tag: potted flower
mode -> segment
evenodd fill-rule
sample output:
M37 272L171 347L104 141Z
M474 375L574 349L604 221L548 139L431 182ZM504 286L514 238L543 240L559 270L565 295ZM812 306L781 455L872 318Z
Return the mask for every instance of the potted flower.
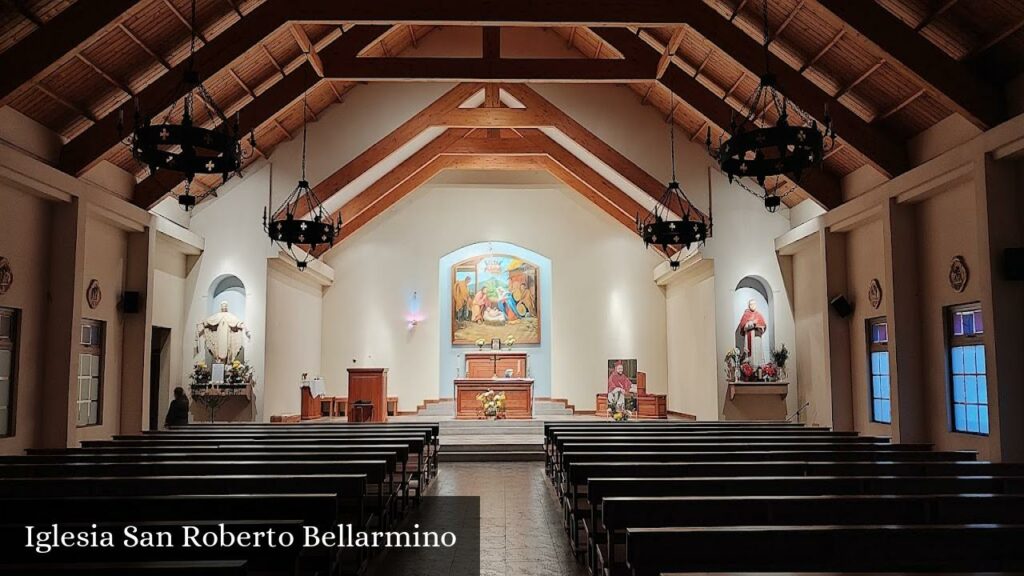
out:
M247 382L250 380L252 371L251 366L236 359L232 362L225 375L226 381L231 384L242 384Z
M202 388L208 386L212 378L211 372L205 361L201 361L196 364L188 377L190 381L190 388Z
M481 410L484 416L489 419L496 419L504 417L506 409L505 405L506 399L504 392L495 392L492 390L488 390L476 396L477 401L481 403Z
M761 367L761 371L764 381L769 382L773 382L778 380L779 370L775 363L769 362Z
M752 382L757 381L757 370L749 361L744 361L739 367L741 379L739 380L746 382Z
M779 349L771 349L771 354L773 362L777 366L780 377L786 377L786 364L789 356L789 352L784 343Z

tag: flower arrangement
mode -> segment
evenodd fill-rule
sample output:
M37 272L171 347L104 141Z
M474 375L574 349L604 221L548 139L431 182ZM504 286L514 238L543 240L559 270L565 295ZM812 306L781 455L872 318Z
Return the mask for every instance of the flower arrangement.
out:
M478 349L482 350L485 344L485 340L481 338L477 339L475 343L478 347Z
M745 361L740 366L741 380L746 381L756 381L756 377L757 371L755 367L750 363Z
M485 417L494 418L503 418L505 414L506 409L505 405L506 401L506 395L502 392L495 392L492 390L489 390L476 396L477 401L481 403L481 408Z
M779 349L772 348L770 352L773 362L778 367L780 375L785 376L786 372L785 367L789 356L789 352L784 343Z
M235 384L239 384L247 382L251 379L252 374L252 370L251 366L238 360L234 360L225 372L225 378L228 383Z
M195 387L208 386L213 376L205 361L200 361L194 366L193 371L189 374L190 386Z
M630 420L633 416L636 406L635 396L626 394L621 388L616 388L608 393L607 404L607 411L608 415L613 421L620 422Z
M509 335L510 336L507 336L504 343L506 347L510 348L516 344L517 340L513 336Z
M737 379L737 371L743 359L743 352L738 348L734 348L725 355L725 373L727 382L735 382Z
M779 370L775 363L769 362L761 367L761 372L763 380L767 382L771 382L777 380L778 376Z

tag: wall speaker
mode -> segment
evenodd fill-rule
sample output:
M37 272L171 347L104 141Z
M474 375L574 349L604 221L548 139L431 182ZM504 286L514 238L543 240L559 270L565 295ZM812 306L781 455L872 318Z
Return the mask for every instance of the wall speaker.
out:
M127 314L137 314L140 310L140 293L137 291L125 291L122 296L122 311Z
M842 318L846 318L853 313L853 308L851 304L844 295L839 295L830 300L829 304L838 315Z
M1024 247L1017 247L1013 248L1008 248L1004 250L1004 274L1007 280L1014 281L1024 281Z

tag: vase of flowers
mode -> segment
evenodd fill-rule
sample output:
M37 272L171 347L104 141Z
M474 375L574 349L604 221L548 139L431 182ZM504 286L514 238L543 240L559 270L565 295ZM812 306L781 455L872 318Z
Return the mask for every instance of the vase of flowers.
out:
M620 388L615 388L607 395L607 412L610 419L617 422L621 422L630 420L634 413L635 407L635 399L629 395Z
M786 377L786 364L789 356L789 352L784 343L780 349L771 348L771 354L773 362L777 366L780 377Z
M506 409L506 395L502 392L495 392L492 390L489 390L476 396L477 401L481 403L481 410L485 418L490 419L495 419L504 418Z
M234 360L229 367L225 374L226 381L231 384L242 384L250 381L252 373L252 370L251 366L238 360Z
M512 336L510 335L506 337L504 344L507 348L511 349L516 343L518 341Z
M478 347L478 350L482 351L485 344L485 340L481 338L482 339L477 339L475 343Z
M211 372L205 361L199 361L194 367L192 371L188 376L191 388L200 388L209 386L212 378Z

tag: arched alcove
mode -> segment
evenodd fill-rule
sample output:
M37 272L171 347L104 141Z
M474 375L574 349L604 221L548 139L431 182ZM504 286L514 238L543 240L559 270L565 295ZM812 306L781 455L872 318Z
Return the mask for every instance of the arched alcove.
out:
M530 311L520 308L528 318L519 318L516 327L521 328L535 319L539 329L536 339L523 336L521 332L516 332L517 341L512 350L528 353L528 376L534 379L534 393L536 397L551 397L551 331L552 271L550 259L527 248L506 242L479 242L455 250L441 257L439 264L439 327L440 369L439 398L452 398L454 379L463 376L465 351L477 351L477 346L457 337L453 329L453 324L457 316L454 307L453 292L455 281L464 280L457 272L458 266L484 258L514 260L521 264L517 269L517 283L522 283L534 298Z
M210 284L207 314L213 314L221 310L221 303L227 303L229 311L243 321L246 321L246 292L244 284L237 276L228 274L219 276Z
M746 276L739 281L733 293L733 317L736 324L735 331L735 347L743 350L745 346L744 337L741 327L743 316L753 306L755 312L762 314L767 328L761 338L761 363L771 361L770 351L775 347L775 321L772 290L767 280L758 276Z

